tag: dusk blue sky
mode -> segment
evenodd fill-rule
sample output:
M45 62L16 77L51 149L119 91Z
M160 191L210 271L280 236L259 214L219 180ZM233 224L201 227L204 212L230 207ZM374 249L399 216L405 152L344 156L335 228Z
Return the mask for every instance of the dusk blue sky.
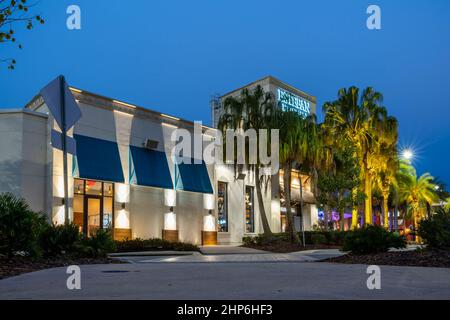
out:
M17 38L23 45L22 51L8 44L0 44L0 58L15 57L17 61L16 71L9 72L4 65L0 72L0 108L22 108L43 86L59 74L64 74L71 85L100 94L192 120L202 120L206 125L210 123L209 99L213 93L224 93L267 75L272 75L318 98L318 111L324 102L335 99L338 88L354 85L361 87L371 86L384 94L384 103L390 113L398 118L400 125L400 147L413 147L417 155L413 162L420 173L427 171L450 184L450 128L450 0L397 1L278 1L192 0L188 1L108 0L40 0L34 11L43 15L47 23L31 31L17 30ZM382 30L374 31L366 29L366 8L371 4L380 5L382 12ZM66 8L71 4L80 5L82 12L82 30L69 31L66 27ZM324 118L319 110L319 119Z

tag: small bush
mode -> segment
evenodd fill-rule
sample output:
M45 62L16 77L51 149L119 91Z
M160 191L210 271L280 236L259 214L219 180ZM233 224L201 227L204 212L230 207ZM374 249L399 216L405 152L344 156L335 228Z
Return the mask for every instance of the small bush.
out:
M355 254L366 254L382 252L386 252L390 247L398 248L402 248L406 247L406 242L405 238L397 233L391 233L382 227L378 226L366 225L363 228L347 232L347 233L344 239L343 251L350 251Z
M430 248L435 248L446 249L450 248L450 210L445 210L441 209L435 214L428 218L424 219L420 222L418 230L418 234L423 240Z
M190 251L199 251L199 247L195 245L190 243L180 242L170 242L159 238L141 239L138 238L133 240L116 241L117 252L149 251L162 250Z
M104 229L100 229L93 235L89 237L83 236L78 247L78 252L84 256L95 257L105 257L108 253L116 251L116 245L114 241L110 230Z
M19 252L23 252L26 256L39 257L42 253L38 243L39 236L43 229L47 224L45 216L40 213L33 212L24 199L16 197L9 193L0 194L0 253L10 257Z
M311 240L314 245L320 245L327 244L327 238L322 234L314 234L311 236Z
M72 223L68 223L63 225L47 225L42 232L40 236L40 245L45 255L50 256L58 255L66 253L71 253L75 251L78 243L81 237L78 226Z

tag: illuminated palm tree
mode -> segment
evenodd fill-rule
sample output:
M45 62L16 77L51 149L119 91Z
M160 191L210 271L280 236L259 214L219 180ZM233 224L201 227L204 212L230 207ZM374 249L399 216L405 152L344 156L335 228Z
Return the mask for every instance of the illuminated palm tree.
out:
M385 107L381 106L382 98L381 93L375 91L370 87L366 88L360 96L359 89L355 87L351 87L348 89L343 88L338 91L338 99L333 102L328 102L324 104L323 108L325 115L325 125L329 133L333 140L343 144L350 143L355 149L355 156L359 161L361 169L361 180L364 184L361 188L364 192L366 196L364 202L365 223L372 224L372 191L373 185L372 181L376 174L373 163L373 153L382 136L387 134L394 135L390 132L396 130L394 118L387 115L387 111ZM357 208L355 205L352 211L352 227L357 227ZM355 196L358 192L356 189L352 191Z
M224 132L228 129L243 129L241 130L255 129L258 139L257 146L258 150L257 155L257 164L250 164L249 168L254 171L255 177L255 186L257 198L263 229L265 235L271 237L272 234L264 205L262 191L262 185L263 181L260 172L263 165L260 162L259 156L260 136L259 138L260 129L270 129L273 122L273 114L275 110L274 96L270 93L266 93L262 87L258 85L253 90L243 89L239 97L229 97L225 99L223 107L223 113L219 120L218 127ZM237 152L234 152L235 157L237 157ZM246 151L246 157L248 156Z
M411 164L403 161L400 165L399 192L399 197L401 201L405 201L410 207L413 219L415 229L417 229L419 221L424 217L423 212L426 208L427 204L430 205L439 199L436 192L436 186L433 182L433 178L429 173L425 173L418 177L415 168L410 165Z

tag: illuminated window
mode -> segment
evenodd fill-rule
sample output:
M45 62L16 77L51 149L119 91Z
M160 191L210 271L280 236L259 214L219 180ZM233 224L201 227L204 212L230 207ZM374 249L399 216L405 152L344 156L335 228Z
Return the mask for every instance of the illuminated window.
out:
M246 233L253 233L255 232L254 223L254 188L250 186L246 186L245 189L245 215Z
M218 198L217 196L218 201L218 231L221 232L228 232L228 204L227 183L218 181Z

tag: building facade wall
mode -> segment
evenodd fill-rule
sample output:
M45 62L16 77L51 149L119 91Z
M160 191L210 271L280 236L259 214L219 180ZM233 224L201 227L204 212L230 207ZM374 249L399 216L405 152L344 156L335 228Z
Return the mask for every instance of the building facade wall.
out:
M1 178L0 189L0 193L9 192L17 196L22 197L27 199L32 209L38 211L45 211L46 161L46 129L47 117L43 115L32 112L26 112L22 110L0 111L0 151L0 174Z

